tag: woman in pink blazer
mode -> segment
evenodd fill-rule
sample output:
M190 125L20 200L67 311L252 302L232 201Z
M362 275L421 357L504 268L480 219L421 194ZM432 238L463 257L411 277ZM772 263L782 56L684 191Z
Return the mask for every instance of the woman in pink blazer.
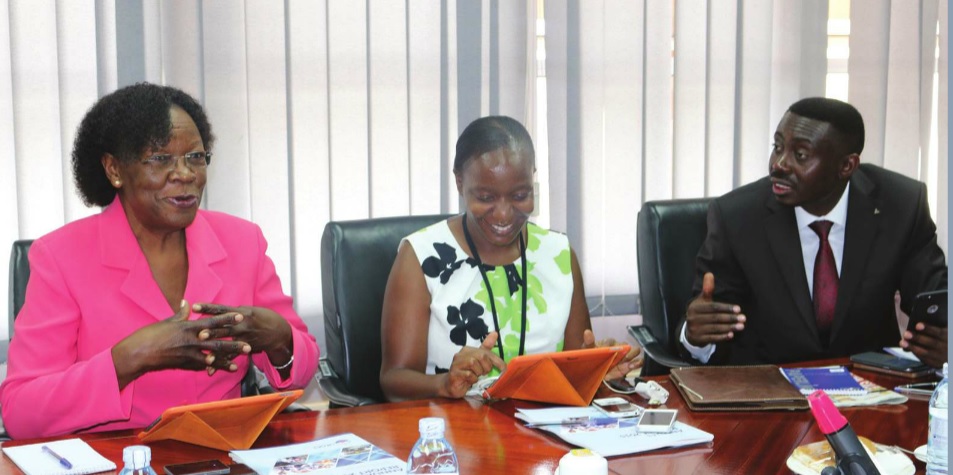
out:
M0 406L7 432L15 438L145 427L171 406L239 397L241 378L252 361L277 389L305 387L315 373L319 351L315 341L285 295L271 260L265 254L267 245L259 228L248 221L216 212L199 210L214 138L202 106L177 88L138 83L101 98L87 113L78 130L72 161L77 188L88 205L105 206L103 213L71 223L34 241L30 251L31 276L9 349L7 378L0 387Z

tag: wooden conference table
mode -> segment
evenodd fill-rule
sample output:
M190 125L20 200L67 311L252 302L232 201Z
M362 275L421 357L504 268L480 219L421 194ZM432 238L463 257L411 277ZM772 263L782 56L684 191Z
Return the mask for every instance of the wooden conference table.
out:
M400 458L405 458L418 437L417 423L420 418L430 416L443 417L448 423L447 437L457 452L463 474L552 474L562 456L573 447L544 432L524 427L513 415L517 407L542 407L522 401L503 401L488 405L468 400L427 400L304 413L280 414L267 427L255 444L255 448L303 442L350 431ZM679 393L667 377L654 378L672 394L664 407L679 409L679 420L715 435L713 443L686 448L662 450L609 459L610 473L621 474L711 473L728 474L754 474L791 473L785 466L786 459L797 446L823 440L810 412L692 412L687 409ZM926 443L928 430L927 401L911 399L905 405L841 409L856 432L878 442L911 450ZM162 475L165 464L214 459L231 464L228 453L174 441L151 442L154 468ZM139 443L134 431L117 431L81 436L96 450L122 467L122 448ZM857 374L889 388L911 381L855 369ZM0 460L0 474L23 473L4 455ZM3 444L9 446L55 439L11 440ZM811 366L846 362L842 360L812 362ZM918 474L925 471L924 463L914 460ZM633 394L632 401L644 405L645 401Z

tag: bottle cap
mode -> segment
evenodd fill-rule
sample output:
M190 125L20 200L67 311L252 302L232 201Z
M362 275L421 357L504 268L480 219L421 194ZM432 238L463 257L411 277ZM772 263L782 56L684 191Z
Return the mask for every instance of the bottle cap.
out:
M419 421L419 431L422 433L426 433L439 432L443 433L445 430L445 422L443 418L435 417L429 417L425 418L421 418Z
M573 449L561 458L555 475L604 475L608 474L608 464L606 459L600 455L587 449Z
M128 446L123 449L123 460L125 467L131 468L135 470L144 468L150 465L151 461L151 449L149 446L141 445L136 445L134 446Z

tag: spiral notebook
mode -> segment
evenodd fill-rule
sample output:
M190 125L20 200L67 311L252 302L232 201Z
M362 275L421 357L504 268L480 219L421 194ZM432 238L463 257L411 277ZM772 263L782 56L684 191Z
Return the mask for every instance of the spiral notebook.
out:
M24 445L12 447L2 446L3 453L9 458L24 472L28 475L81 475L116 470L116 464L102 456L83 440L78 438L73 438L36 444ZM67 469L61 464L58 459L43 450L44 445L72 464L72 469Z
M786 378L804 395L808 395L817 390L821 390L830 395L861 395L866 394L867 390L863 388L846 367L842 366L831 366L827 367L793 368L785 368L781 370Z

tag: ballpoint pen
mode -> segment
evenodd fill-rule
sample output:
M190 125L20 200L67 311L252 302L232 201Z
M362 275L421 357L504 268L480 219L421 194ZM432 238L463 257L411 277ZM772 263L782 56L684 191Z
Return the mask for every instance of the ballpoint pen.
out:
M894 391L899 393L916 395L931 396L938 383L936 382L929 382L927 383L918 383L895 386Z
M42 445L42 451L48 454L57 459L60 465L67 469L72 469L72 465L70 461L63 457L58 454L54 451L47 445Z
M619 423L619 419L611 417L599 417L582 416L578 417L572 417L565 419L560 422L552 422L530 423L525 424L525 427L531 428L535 428L543 426L605 426Z

